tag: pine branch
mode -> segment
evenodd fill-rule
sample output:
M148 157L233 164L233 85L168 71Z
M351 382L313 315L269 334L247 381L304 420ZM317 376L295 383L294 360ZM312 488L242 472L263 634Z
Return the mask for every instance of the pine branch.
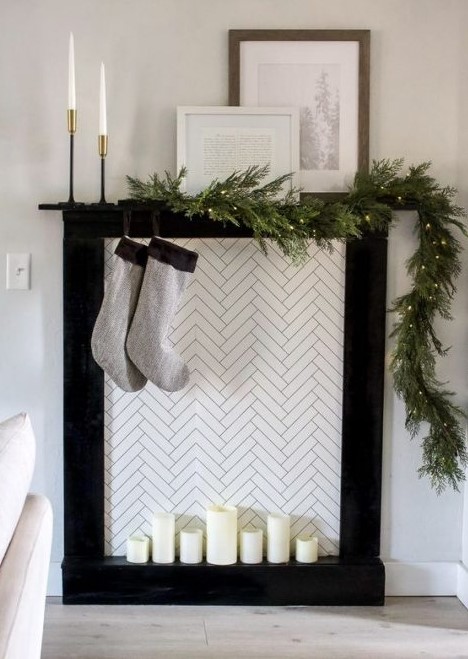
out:
M174 179L167 171L163 179L154 173L147 182L127 176L131 197L144 202L162 202L172 211L185 213L188 217L205 216L214 221L249 227L262 250L267 254L268 240L274 241L286 256L298 264L306 260L309 240L326 249L333 249L333 242L360 238L364 231L388 231L394 219L394 210L409 204L418 210L418 220L415 227L419 245L406 265L412 282L410 291L393 302L391 310L398 315L392 333L395 343L390 366L393 375L395 392L404 400L406 409L406 426L412 437L418 433L422 424L428 424L429 431L422 441L422 465L419 470L420 475L428 477L438 493L449 485L457 490L468 462L465 440L463 411L453 403L453 394L436 378L436 359L447 352L435 332L434 323L437 316L449 321L456 279L460 273L460 259L461 245L452 230L468 235L464 222L465 211L454 203L455 189L441 186L429 175L430 162L410 167L406 175L402 177L403 159L374 161L369 173L357 173L346 198L338 204L311 197L302 202L298 201L298 190L283 191L291 178L290 173L263 184L269 172L268 167L250 167L244 172L235 172L223 181L216 180L195 196L186 195L181 189L186 170L182 169Z

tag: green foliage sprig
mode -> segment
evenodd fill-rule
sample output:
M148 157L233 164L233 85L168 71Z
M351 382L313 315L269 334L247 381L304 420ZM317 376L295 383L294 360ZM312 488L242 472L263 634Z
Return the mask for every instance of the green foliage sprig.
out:
M187 171L183 168L175 179L167 171L162 179L156 173L146 182L127 176L131 198L144 202L162 202L174 212L183 212L187 217L206 216L213 220L250 228L265 254L267 250L266 238L276 242L285 255L295 263L306 261L308 244L311 238L321 247L331 249L333 240L343 241L361 235L360 225L363 217L351 212L343 203L327 203L321 199L311 197L302 202L299 201L299 191L295 189L283 192L284 185L291 179L291 174L285 175L261 185L268 173L268 167L258 167L254 166L241 173L237 172L222 181L216 180L195 196L186 195L181 188Z
M465 212L454 203L455 189L441 186L428 174L429 162L410 168L405 176L401 175L403 160L374 162L370 172L357 174L348 193L337 202L310 196L300 200L297 189L281 194L292 175L283 176L264 184L268 168L251 167L244 172L236 172L223 181L215 180L205 189L192 197L181 190L186 171L182 169L176 178L166 172L162 179L156 173L146 182L127 176L131 197L141 202L159 202L175 212L181 212L191 218L204 215L215 221L250 227L263 252L267 251L267 239L276 242L285 255L297 264L307 259L307 246L311 240L321 247L332 249L332 240L344 241L361 237L365 232L389 229L394 218L394 210L408 206L418 211L418 220L415 227L419 245L406 265L411 282L410 291L394 301L391 310L398 315L392 333L395 343L390 366L393 375L395 392L404 400L406 411L406 427L413 438L423 425L429 429L422 441L423 459L419 472L420 476L427 476L439 494L448 484L456 490L464 478L463 470L468 463L464 429L464 413L453 401L453 394L435 377L436 358L447 354L434 329L435 318L451 319L450 309L455 289L455 280L460 271L460 242L453 233L454 229L468 235L461 219Z

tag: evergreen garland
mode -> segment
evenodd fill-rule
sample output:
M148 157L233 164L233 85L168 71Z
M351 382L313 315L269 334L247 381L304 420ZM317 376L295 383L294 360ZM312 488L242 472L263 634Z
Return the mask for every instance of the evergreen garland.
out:
M223 181L216 180L194 197L180 190L187 170L182 169L176 178L166 172L162 179L156 173L146 182L127 176L131 197L141 202L162 204L175 212L181 212L191 218L204 215L215 221L248 226L266 254L268 239L276 242L285 255L298 265L307 258L307 247L310 239L320 247L332 249L332 240L345 241L362 236L365 232L389 229L394 217L393 210L409 206L419 211L415 230L419 240L417 249L407 263L411 284L410 291L394 301L391 310L398 315L391 335L396 339L390 366L393 375L395 392L404 400L406 408L406 428L414 438L422 424L429 429L422 441L423 459L419 472L420 476L427 476L439 494L449 485L456 489L464 479L463 469L468 463L464 429L464 413L452 400L453 394L436 378L436 357L447 354L433 328L436 316L451 320L450 309L455 289L455 280L460 271L461 244L451 231L455 228L468 235L461 219L465 211L454 203L455 189L441 186L428 174L429 162L410 168L406 176L401 175L403 160L374 162L370 173L357 173L352 187L340 201L328 201L311 196L299 201L298 190L293 190L280 197L290 174L261 185L269 169L252 167L241 173L236 172Z

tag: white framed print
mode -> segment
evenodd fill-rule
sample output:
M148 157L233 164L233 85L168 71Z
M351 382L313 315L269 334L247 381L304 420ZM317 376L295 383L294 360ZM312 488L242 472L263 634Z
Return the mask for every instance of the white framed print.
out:
M292 174L292 178L285 183L284 193L297 186L299 165L299 110L293 107L231 107L227 106L197 107L184 106L177 108L177 168L185 167L187 172L184 182L186 192L193 195L205 188L214 180L223 180L235 172L241 172L252 166L269 166L269 171L264 183L286 174Z

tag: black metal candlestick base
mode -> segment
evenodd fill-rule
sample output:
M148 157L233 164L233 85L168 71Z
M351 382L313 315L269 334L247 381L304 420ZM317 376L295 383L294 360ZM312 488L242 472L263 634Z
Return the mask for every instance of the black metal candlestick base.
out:
M101 155L101 194L99 202L96 202L90 205L100 207L106 206L104 207L113 207L116 205L111 202L107 202L105 196L105 155Z
M79 205L83 205L83 202L76 202L74 199L74 191L73 187L74 181L74 133L70 131L70 155L69 178L69 197L68 201L64 202L59 202L59 206L64 208L69 207L73 207Z
M73 194L74 172L74 133L70 133L70 164L69 187L69 198L68 203L75 203Z
M101 204L105 204L107 203L105 197L105 156L101 156L101 197L99 203Z

